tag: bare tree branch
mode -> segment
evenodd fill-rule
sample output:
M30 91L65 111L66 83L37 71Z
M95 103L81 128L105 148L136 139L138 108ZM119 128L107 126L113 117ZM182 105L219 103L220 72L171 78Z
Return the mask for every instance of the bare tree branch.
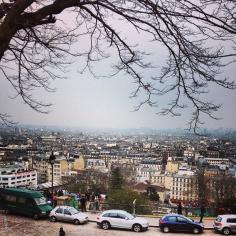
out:
M212 83L227 89L236 89L235 81L224 77L221 73L223 68L235 62L236 8L235 1L229 0L138 0L119 1L113 0L23 0L10 1L4 0L0 5L0 73L12 86L16 92L16 96L20 96L26 104L36 111L47 113L51 104L36 99L32 94L35 89L42 88L49 92L54 91L50 85L53 80L60 78L62 73L71 62L71 57L84 57L86 66L81 71L88 70L97 78L97 74L93 69L93 64L109 57L107 48L113 48L117 55L118 60L110 75L116 75L123 71L132 77L137 86L131 97L136 97L144 92L145 98L137 105L136 110L146 104L153 107L158 107L155 97L171 94L175 97L167 106L160 109L158 114L177 116L181 115L181 110L189 106L193 109L192 116L189 122L189 128L195 132L202 123L200 119L204 114L216 120L215 113L221 106L205 99L203 95L208 92L207 89ZM113 19L129 25L139 33L151 35L153 47L160 45L166 48L168 55L165 64L162 68L160 74L152 74L149 78L145 76L144 70L155 68L153 64L147 63L148 53L138 50L138 45L130 45L127 40L120 32L120 27L112 23ZM65 27L57 19L63 17L64 12L69 12L77 23L70 28ZM84 51L81 47L76 53L72 45L85 35L89 39L88 49Z

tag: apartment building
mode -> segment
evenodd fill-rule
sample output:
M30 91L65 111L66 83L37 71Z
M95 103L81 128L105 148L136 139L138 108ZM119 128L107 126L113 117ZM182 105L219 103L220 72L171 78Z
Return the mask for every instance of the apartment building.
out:
M53 166L53 180L56 181L61 181L63 176L69 175L69 171L70 171L69 167L69 163L68 162L64 156L61 156L56 158L55 163ZM49 163L48 165L47 174L47 181L51 182L52 180L52 167Z
M208 164L213 165L222 165L220 164L230 165L230 161L229 158L221 158L217 157L217 158L212 157L209 157L205 158L205 160Z
M37 172L34 170L28 169L28 166L25 166L18 163L14 163L16 164L8 164L0 165L0 187L37 187Z
M195 175L188 175L174 174L172 178L172 182L170 194L171 199L177 200L188 201L192 201L196 199L197 198L196 191L196 179Z
M196 178L193 172L185 170L182 170L174 174L172 173L164 173L166 174L161 173L157 173L150 178L152 184L158 185L159 186L167 188L165 189L170 189L170 198L173 200L191 201L195 199L196 199Z

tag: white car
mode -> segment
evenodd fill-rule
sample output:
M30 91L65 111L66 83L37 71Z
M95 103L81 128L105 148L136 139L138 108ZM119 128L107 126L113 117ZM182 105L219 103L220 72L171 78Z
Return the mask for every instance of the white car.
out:
M116 228L131 229L136 232L139 232L148 229L149 225L148 221L144 218L136 217L127 212L123 210L108 210L101 213L101 214L97 216L97 225L101 227L102 229L107 230L110 228Z
M224 235L228 235L232 233L236 233L236 215L230 214L232 215L218 215L214 222L213 226L215 230L224 234Z
M73 222L74 224L78 224L87 223L88 221L89 220L87 215L77 210L73 207L65 206L57 206L51 211L49 216L51 221L53 222L58 221L62 221Z

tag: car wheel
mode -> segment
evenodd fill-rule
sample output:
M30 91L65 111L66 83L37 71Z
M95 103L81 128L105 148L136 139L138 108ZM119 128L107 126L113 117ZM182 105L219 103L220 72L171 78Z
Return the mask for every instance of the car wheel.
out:
M50 219L51 222L56 222L56 220L57 220L55 216L51 216Z
M199 228L193 228L193 233L195 234L199 234L200 232Z
M164 227L163 228L163 232L166 233L170 232L170 228L166 226Z
M231 232L230 228L226 227L222 229L222 233L225 235L230 235L231 233Z
M38 220L39 218L39 214L35 213L33 216L33 219Z
M79 225L80 223L81 222L77 219L74 219L73 223L74 221L74 224Z
M133 227L133 231L136 232L141 232L142 230L142 226L139 224L134 224Z
M105 221L101 223L101 228L105 230L108 230L110 227L110 223L106 221Z

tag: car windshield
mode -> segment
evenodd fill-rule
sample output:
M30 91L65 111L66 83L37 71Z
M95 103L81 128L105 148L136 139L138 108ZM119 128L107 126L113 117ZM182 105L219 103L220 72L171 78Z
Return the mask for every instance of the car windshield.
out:
M127 212L125 215L127 217L131 220L135 218L133 215Z
M70 208L69 210L72 215L79 213L79 211L74 208Z
M216 222L221 222L222 220L222 218L221 217L217 217L216 220Z
M42 198L36 198L34 199L37 205L43 205L47 203L46 200L46 198L44 197L40 197Z

